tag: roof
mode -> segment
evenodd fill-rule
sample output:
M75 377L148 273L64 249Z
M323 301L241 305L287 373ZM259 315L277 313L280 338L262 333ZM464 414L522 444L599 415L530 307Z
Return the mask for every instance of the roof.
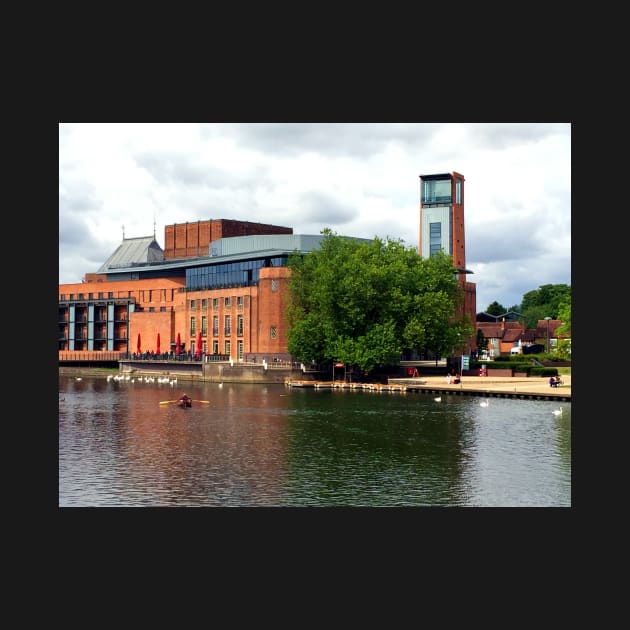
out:
M139 263L158 262L164 260L164 252L152 235L148 237L124 238L122 243L99 269L96 273L105 273L112 269L123 268Z
M479 313L476 314L476 322L496 322L502 319L505 319L505 321L517 321L521 318L521 314L515 311L508 311L500 315L493 315L489 313L485 312Z
M564 324L561 320L548 319L550 320L540 319L539 318L536 329L536 334L538 338L546 337L549 331L549 338L556 338L555 332L557 328Z
M210 245L211 255L173 259L164 259L163 255L155 261L140 260L124 262L123 257L119 256L120 262L112 263L122 245L118 249L101 268L97 273L120 274L146 272L158 272L178 270L184 271L189 268L233 262L239 262L245 260L286 256L293 253L297 249L304 253L317 249L324 236L300 235L255 235L251 236L227 237L213 241ZM373 240L353 237L343 237L352 240L368 242Z

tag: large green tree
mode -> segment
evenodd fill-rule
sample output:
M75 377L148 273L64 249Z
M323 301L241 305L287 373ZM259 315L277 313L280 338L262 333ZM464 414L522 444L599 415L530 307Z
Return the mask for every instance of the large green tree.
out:
M305 255L294 253L288 260L292 275L289 285L289 304L287 309L288 349L293 356L304 362L338 361L367 370L396 363L404 350L422 350L446 355L463 344L474 332L468 317L455 318L463 299L463 293L458 285L451 257L442 252L427 259L422 259L414 248L404 246L402 241L376 238L369 242L341 237L327 228L319 248Z
M523 296L521 307L521 314L527 328L535 328L538 321L547 317L554 319L559 319L560 307L562 303L570 302L571 298L571 286L563 284L550 285L542 285L536 290L530 291Z

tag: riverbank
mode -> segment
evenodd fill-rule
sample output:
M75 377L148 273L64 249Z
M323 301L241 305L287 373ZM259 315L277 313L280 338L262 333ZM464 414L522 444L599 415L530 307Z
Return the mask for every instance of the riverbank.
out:
M531 399L556 400L566 402L571 402L571 375L562 376L563 384L557 387L549 387L548 377L491 377L465 376L459 384L448 384L444 376L432 376L412 378L389 378L387 384L361 383L347 383L339 381L287 381L287 385L291 387L313 387L317 389L360 389L375 392L421 392L439 395L467 395L487 397L499 397Z

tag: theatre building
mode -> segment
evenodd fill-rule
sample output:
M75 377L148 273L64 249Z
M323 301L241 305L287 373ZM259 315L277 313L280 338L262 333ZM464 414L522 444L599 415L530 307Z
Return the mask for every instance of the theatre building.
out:
M288 258L295 251L306 253L318 247L324 235L294 235L292 228L254 223L218 219L165 227L165 251L160 248L154 237L126 238L97 272L87 273L81 283L59 285L58 344L60 362L76 360L109 360L179 353L196 360L229 359L236 361L288 361L285 313L289 279Z

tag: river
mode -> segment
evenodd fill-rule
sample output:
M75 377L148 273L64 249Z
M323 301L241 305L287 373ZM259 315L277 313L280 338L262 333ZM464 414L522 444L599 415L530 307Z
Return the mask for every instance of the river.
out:
M571 507L571 403L501 398L491 398L486 408L479 397L443 396L440 403L425 393L375 393L362 390L291 388L279 385L180 382L174 386L166 383L59 375L59 507L447 507ZM184 391L194 399L193 408L183 409L173 403ZM551 413L561 405L562 415Z

